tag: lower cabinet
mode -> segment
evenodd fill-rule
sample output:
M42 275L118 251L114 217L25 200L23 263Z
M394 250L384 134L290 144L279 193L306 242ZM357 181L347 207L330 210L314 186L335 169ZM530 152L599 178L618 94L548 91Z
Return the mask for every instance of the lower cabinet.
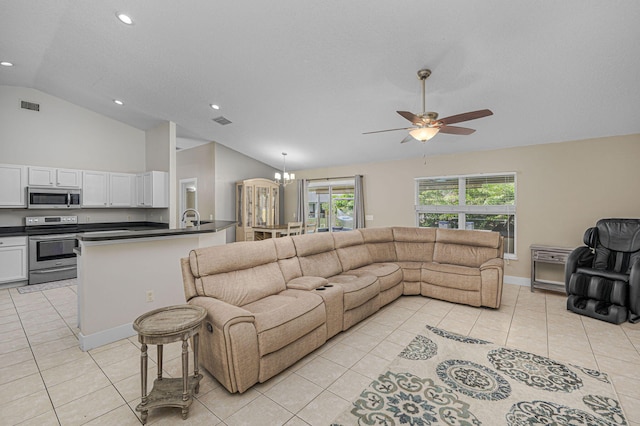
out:
M28 262L27 251L27 237L2 237L0 240L0 283L5 283L9 282L27 280L27 266Z

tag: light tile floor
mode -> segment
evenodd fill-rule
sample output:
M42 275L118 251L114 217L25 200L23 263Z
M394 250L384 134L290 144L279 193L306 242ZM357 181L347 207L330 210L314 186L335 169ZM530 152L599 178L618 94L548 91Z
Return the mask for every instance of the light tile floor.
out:
M426 324L610 373L616 390L631 425L640 426L640 325L625 324L618 326L566 312L564 295L539 290L532 294L527 287L505 285L502 305L499 310L476 308L415 296L403 296L368 319L332 339L319 349L269 381L255 386L243 394L230 394L205 371L200 393L191 408L188 420L182 421L179 409L166 408L150 411L148 424L267 425L328 425L359 393L412 339ZM86 352L79 351L76 335L76 286L22 294L15 289L0 289L0 424L51 425L140 425L135 408L140 399L139 345L134 337ZM165 376L180 376L180 343L165 346ZM155 351L151 349L149 383L155 376Z

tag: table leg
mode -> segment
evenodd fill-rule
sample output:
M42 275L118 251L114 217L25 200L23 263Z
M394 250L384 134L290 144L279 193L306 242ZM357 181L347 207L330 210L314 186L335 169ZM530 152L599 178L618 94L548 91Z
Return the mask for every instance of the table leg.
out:
M162 380L163 359L163 345L159 344L158 346L157 344L157 378L158 380Z
M199 339L199 335L197 332L193 337L193 349L192 347L194 354L194 376L197 381L197 378L199 374L198 351ZM198 382L195 388L195 394L199 394L199 379Z
M147 348L147 344L142 343L141 348L141 392L142 396L141 401L141 406L144 407L147 403L147 365L148 361ZM143 424L145 424L147 419L148 414L148 410L141 410L141 419Z
M182 345L182 368L183 390L183 401L187 401L189 397L188 384L188 338L184 338Z

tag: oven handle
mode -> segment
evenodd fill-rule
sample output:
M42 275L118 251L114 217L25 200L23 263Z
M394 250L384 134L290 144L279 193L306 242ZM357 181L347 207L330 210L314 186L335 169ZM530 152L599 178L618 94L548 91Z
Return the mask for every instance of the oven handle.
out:
M56 268L55 268L39 270L34 270L30 271L30 274L44 274L53 272L57 272L73 270L77 269L77 267L73 266L70 267Z
M48 240L65 239L74 239L76 238L76 234L52 234L54 235L34 236L30 236L29 239L33 241L44 241Z

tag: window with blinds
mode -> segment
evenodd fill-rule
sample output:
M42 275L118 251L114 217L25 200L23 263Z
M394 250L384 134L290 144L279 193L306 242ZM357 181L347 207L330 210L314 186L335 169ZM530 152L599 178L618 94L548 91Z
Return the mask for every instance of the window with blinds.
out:
M416 203L415 207L417 224L421 227L434 227L483 230L500 232L504 238L505 246L505 256L510 257L515 257L515 221L516 215L515 172L495 175L476 175L423 178L416 179Z

